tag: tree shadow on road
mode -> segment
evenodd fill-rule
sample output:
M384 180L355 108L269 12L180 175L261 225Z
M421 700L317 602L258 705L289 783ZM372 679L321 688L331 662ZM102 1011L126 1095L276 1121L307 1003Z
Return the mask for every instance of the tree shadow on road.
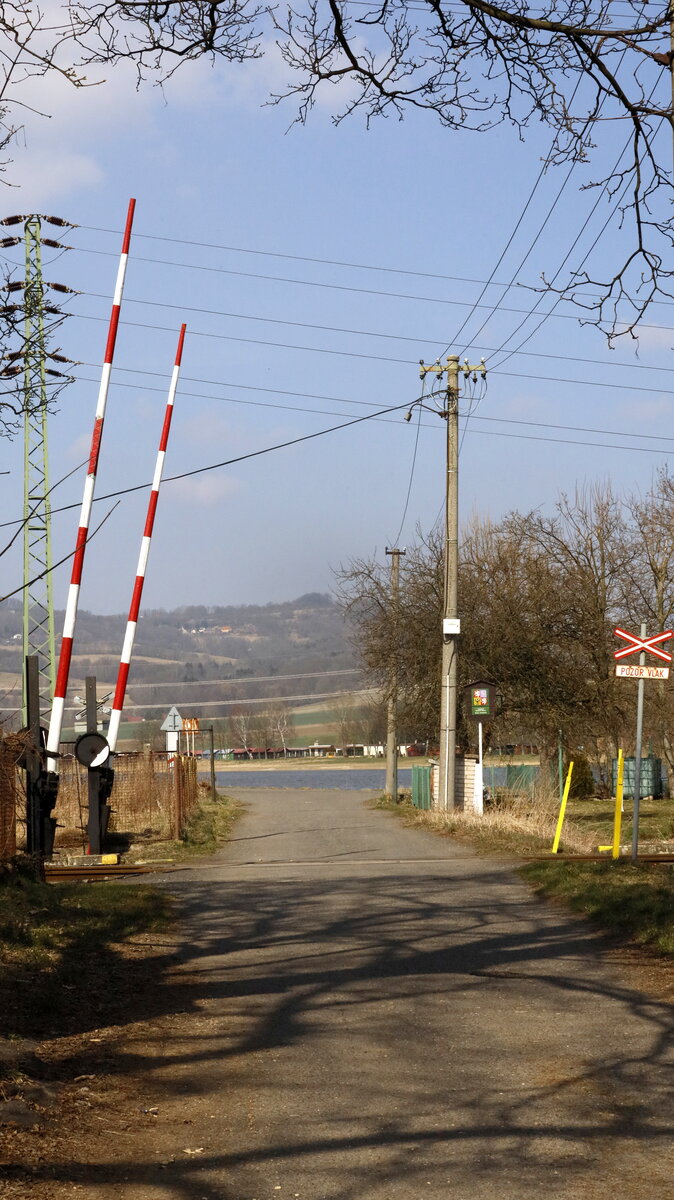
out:
M35 1166L32 1183L84 1186L92 1196L118 1186L118 1195L142 1197L150 1179L154 1194L177 1200L233 1200L274 1194L276 1176L291 1190L288 1175L302 1163L302 1196L349 1200L395 1195L442 1195L477 1200L483 1196L532 1197L548 1179L555 1196L602 1195L637 1161L641 1188L671 1181L672 1009L622 980L601 958L606 944L588 925L563 911L538 904L504 868L464 859L454 875L431 864L421 873L380 867L363 875L343 865L319 879L272 876L201 881L175 875L168 883L182 913L183 942L158 949L150 963L132 961L112 945L101 947L101 969L111 983L93 1022L86 1010L71 1017L67 1032L84 1034L106 1023L117 1026L117 1046L105 1061L110 1077L144 1079L150 1092L189 1106L209 1097L259 1088L272 1115L265 1136L206 1146L194 1161L180 1154L160 1172L156 1162L120 1155L112 1161L81 1161L75 1156L59 1167ZM71 1077L82 1073L94 1051L79 1049L58 1068ZM124 976L124 1003L113 993ZM19 1179L19 1166L4 1176Z

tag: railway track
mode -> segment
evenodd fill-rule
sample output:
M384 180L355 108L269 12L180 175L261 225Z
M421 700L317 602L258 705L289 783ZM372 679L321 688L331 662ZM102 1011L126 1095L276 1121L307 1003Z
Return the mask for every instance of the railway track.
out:
M556 861L577 862L610 862L615 861L631 863L629 854L621 855L618 860L613 860L610 853L578 854L548 854L525 856L525 861L536 862ZM674 863L674 854L663 854L639 854L638 863Z
M57 882L71 880L98 880L118 877L138 875L159 870L165 871L173 868L165 864L145 864L139 865L129 864L103 865L93 864L89 866L61 866L45 865L45 878L47 882Z

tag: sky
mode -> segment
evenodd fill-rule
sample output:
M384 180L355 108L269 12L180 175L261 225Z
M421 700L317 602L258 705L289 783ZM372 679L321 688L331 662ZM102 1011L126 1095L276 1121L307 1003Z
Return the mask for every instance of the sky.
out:
M97 484L97 496L151 481L179 327L186 320L188 331L166 465L167 477L245 456L389 407L398 411L322 436L163 485L143 597L146 608L271 602L331 589L338 565L408 544L436 521L443 508L445 426L431 411L406 423L402 414L420 394L419 358L430 362L450 350L488 367L484 394L479 384L460 446L460 515L499 518L512 509L551 511L559 491L610 478L620 490L647 489L657 468L674 454L670 305L652 308L637 349L625 340L613 349L565 303L536 331L537 317L516 328L539 299L540 276L553 277L578 236L566 269L579 263L607 221L608 209L586 188L625 141L625 128L608 129L592 164L576 167L550 219L544 221L568 168L548 171L495 277L500 286L491 285L477 310L470 312L514 230L551 138L536 126L524 142L508 127L482 134L445 130L428 114L374 121L368 130L357 115L334 127L329 96L319 102L305 126L293 124L294 104L265 105L268 88L281 81L284 69L273 55L264 65L188 64L163 88L137 85L126 65L107 70L105 82L78 91L59 78L33 82L32 104L50 117L28 114L1 199L4 213L53 213L74 223L67 255L45 254L45 277L76 288L58 343L79 365L49 424L50 477L53 483L87 459L127 201L138 200ZM143 490L123 498L87 549L80 606L99 613L128 610L147 503ZM53 496L53 532L54 560L73 548L83 481L82 466ZM0 443L3 521L19 519L22 511L22 444ZM600 275L618 254L627 236L613 219L587 262ZM21 585L20 541L3 560L3 593ZM70 573L69 562L54 572L55 604L64 607ZM94 505L96 525L115 503L101 499ZM523 266L518 267L542 224L543 232ZM20 250L5 255L18 265Z

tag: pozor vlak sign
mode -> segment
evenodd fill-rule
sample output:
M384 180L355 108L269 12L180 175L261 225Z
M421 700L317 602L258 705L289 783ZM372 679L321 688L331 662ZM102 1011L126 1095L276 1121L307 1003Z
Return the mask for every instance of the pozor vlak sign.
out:
M614 631L615 635L625 640L627 645L614 652L614 658L618 661L616 667L616 676L625 678L666 680L669 676L669 666L640 663L626 663L621 661L635 654L650 653L662 663L670 664L673 655L662 648L662 644L674 636L674 631L668 631L648 637L644 634L640 636L616 627Z

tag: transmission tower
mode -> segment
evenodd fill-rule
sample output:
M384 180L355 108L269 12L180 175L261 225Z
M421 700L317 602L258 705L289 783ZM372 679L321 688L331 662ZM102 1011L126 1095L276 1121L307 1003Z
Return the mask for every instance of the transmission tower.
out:
M56 389L70 378L48 364L48 360L72 361L48 350L48 336L64 317L59 307L44 302L46 289L68 292L73 289L44 281L42 269L42 245L62 249L68 249L52 239L42 237L41 221L67 226L62 219L33 214L25 217L10 217L0 223L8 225L24 222L25 279L6 284L8 292L23 291L23 305L6 305L5 312L23 309L23 329L20 348L6 355L7 364L0 373L4 377L17 376L17 385L21 387L24 431L23 578L23 656L32 655L38 658L39 700L41 721L51 708L55 679L55 637L52 586L51 511L48 458L48 410ZM18 245L22 238L2 239L1 245ZM26 718L25 672L21 672L24 678L24 723ZM18 321L15 333L21 335Z

